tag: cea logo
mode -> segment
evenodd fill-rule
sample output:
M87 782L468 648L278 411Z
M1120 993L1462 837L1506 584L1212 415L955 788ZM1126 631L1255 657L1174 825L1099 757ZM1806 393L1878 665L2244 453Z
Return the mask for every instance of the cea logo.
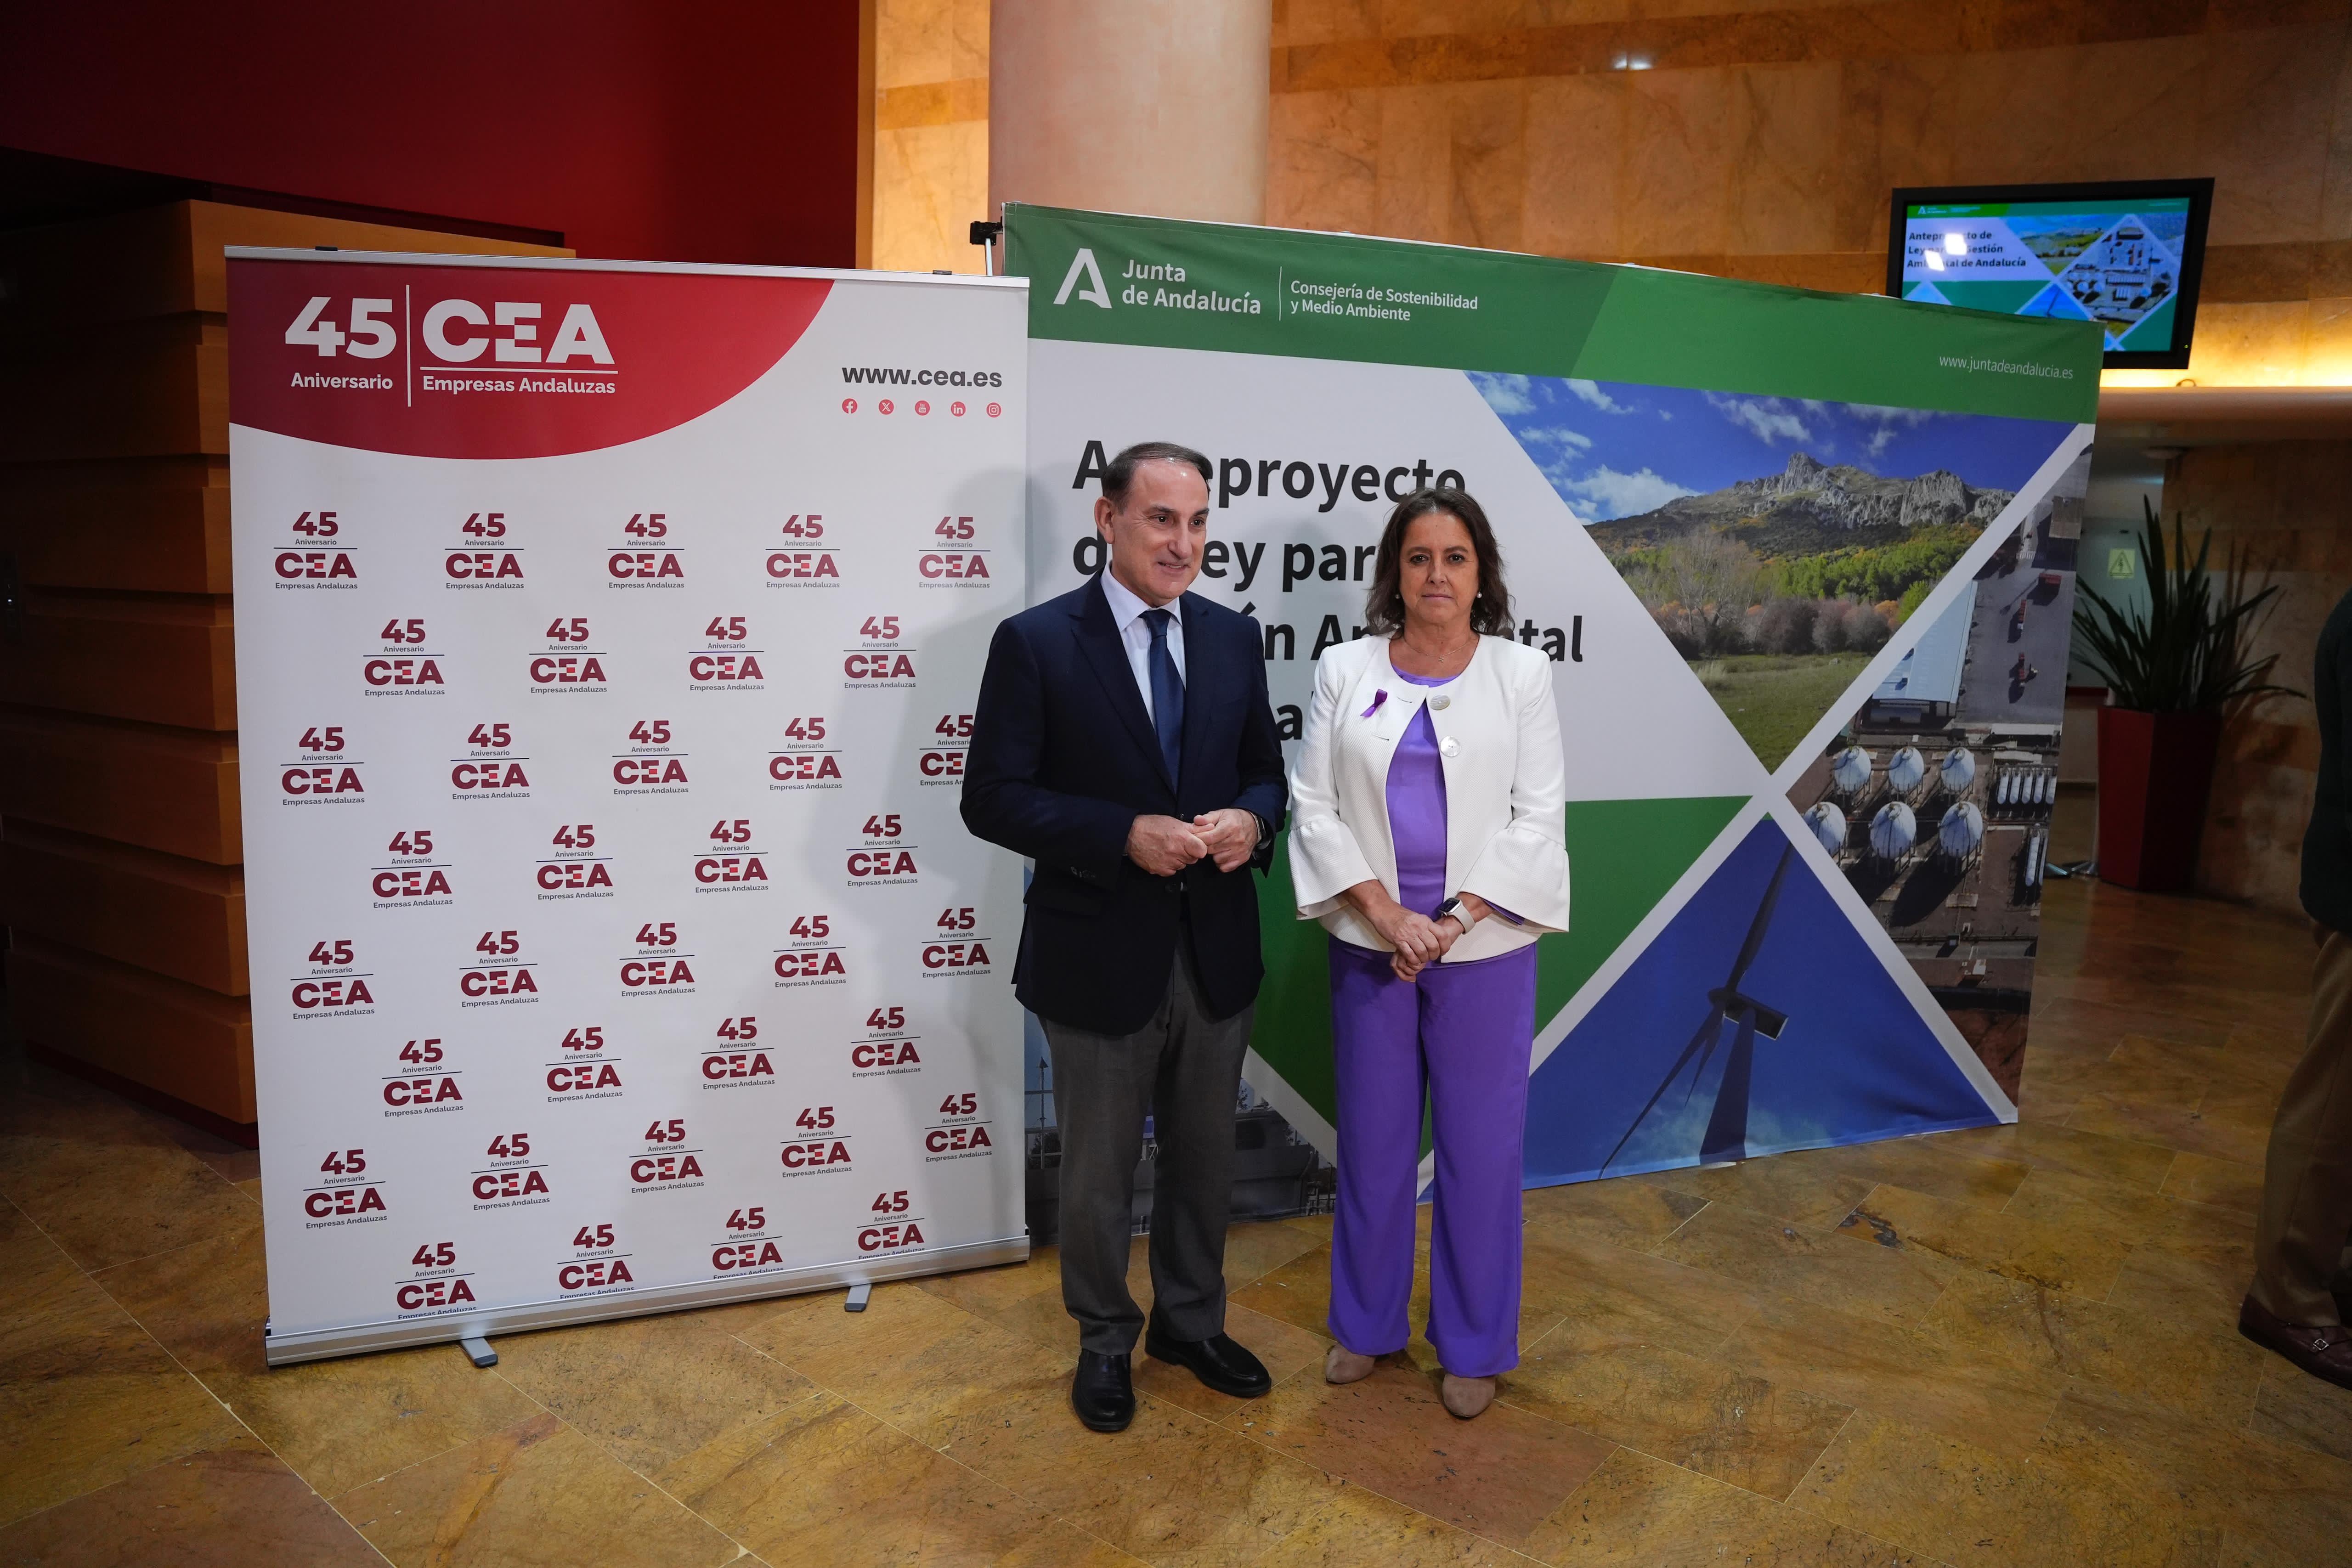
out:
M397 1285L394 1294L396 1310L404 1313L444 1309L473 1303L478 1299L468 1281L470 1274L453 1272L457 1263L455 1243L446 1240L421 1244L412 1255L411 1263L420 1276Z
M459 760L453 765L450 778L453 788L460 791L482 791L509 789L528 789L530 781L520 761L493 760L484 761Z
M896 1005L871 1010L866 1020L867 1038L854 1043L850 1051L854 1076L858 1069L919 1067L921 1061L917 1044L918 1037L908 1030L905 1007Z
M357 768L347 766L295 766L285 768L281 775L281 793L289 797L311 796L331 796L365 793Z
M314 972L310 977L292 979L289 999L298 1016L337 1009L373 1006L374 999L367 982L371 976L353 972L356 960L355 945L347 939L320 939L307 956Z
M355 583L358 576L350 552L327 542L336 539L341 528L335 510L303 511L291 526L291 532L303 537L302 543L278 552L272 566L278 580L290 583L331 582L340 580Z
M388 1107L432 1106L462 1109L463 1095L456 1081L457 1070L426 1071L440 1068L446 1055L441 1038L409 1039L397 1053L404 1069L383 1079L383 1100Z
M693 955L663 952L677 947L679 940L676 922L643 923L635 939L641 951L637 956L620 962L619 977L624 989L692 986L696 981L688 961Z
M824 581L837 585L841 578L833 548L823 543L824 529L823 514L793 514L781 525L781 532L788 543L771 551L766 559L767 577L777 581Z
M313 1219L334 1218L352 1218L387 1212L382 1190L367 1174L368 1163L364 1148L330 1150L318 1169L326 1179L320 1185L305 1190L303 1209Z
M718 1272L736 1271L781 1265L784 1258L774 1240L765 1236L766 1219L763 1205L733 1208L724 1226L733 1236L714 1245L711 1256L711 1268Z
M396 1309L403 1313L447 1308L475 1302L477 1298L465 1276L411 1282L399 1286L395 1292Z
M356 572L349 554L342 552L286 550L278 553L273 563L277 577L289 580L329 580L340 579L356 580Z
M453 1076L397 1077L385 1080L382 1095L386 1105L394 1107L462 1101L463 1096Z
M893 646L879 647L876 644L897 644L901 635L898 616L868 616L860 626L858 634L867 646L845 652L844 666L845 685L866 684L911 683L918 677L914 656L918 650Z
M970 516L943 516L932 532L941 542L919 553L918 572L926 582L989 581L990 575L985 558L989 552L971 544L976 536L975 519Z
M520 759L512 758L513 730L508 722L476 723L468 733L466 744L473 755L470 758L452 759L450 778L456 798L490 792L528 792L530 786ZM509 752L508 758L484 758L483 753Z
M568 1292L635 1283L625 1259L614 1258L566 1264L558 1269L558 1284L561 1291Z
M870 1207L874 1222L857 1231L856 1243L860 1251L872 1253L902 1250L924 1245L925 1239L919 1228L923 1217L910 1215L912 1207L908 1191L900 1189L877 1194Z
M923 1145L929 1154L936 1155L993 1150L986 1121L976 1120L979 1109L976 1092L969 1091L946 1096L938 1108L943 1122L926 1130Z
M897 813L870 815L862 830L866 843L846 849L845 868L850 885L888 879L915 880L919 874L914 851L919 847L903 841L902 818Z
M425 348L436 361L467 364L489 350L493 363L560 365L579 358L599 366L614 366L614 360L592 308L585 301L566 305L551 340L539 337L549 308L541 302L494 301L488 311L469 299L453 298L436 301L425 309L419 330ZM399 328L391 320L395 302L388 298L353 298L341 313L348 330L330 316L336 301L324 296L310 298L286 329L283 340L289 346L311 348L323 359L343 354L369 361L389 358L399 345Z
M302 754L301 761L282 765L280 789L286 797L340 797L365 793L358 764L341 759L346 744L343 726L313 726L305 728L296 746Z
M486 1156L497 1165L471 1172L471 1190L477 1200L488 1201L549 1194L544 1163L527 1163L530 1154L530 1140L527 1132L495 1135L487 1146Z
M478 998L536 996L539 990L530 962L520 959L520 935L512 929L483 932L473 948L485 958L481 963L464 966L458 972L457 985L464 998Z
M388 646L384 654L364 660L362 672L364 684L373 688L405 688L445 687L438 656L424 652L420 646L426 640L425 622L421 617L388 620L378 636Z
M794 747L770 752L769 772L772 779L789 786L821 785L827 781L839 781L843 776L838 749L823 746L827 737L827 719L823 716L800 716L791 718L783 727L783 737L794 741Z
M749 1045L758 1038L758 1023L755 1015L722 1019L715 1036L726 1044L704 1050L701 1066L702 1078L710 1082L766 1078L772 1082L775 1071L768 1052Z
M567 1094L604 1089L621 1089L624 1085L614 1064L609 1061L551 1064L546 1071L545 1083L551 1094Z
M396 863L374 869L371 887L377 899L394 902L452 894L453 889L446 874L446 863L431 862L434 841L430 829L396 831L388 843L387 852L402 859Z
M608 577L616 583L642 580L683 580L684 572L678 551L667 544L669 532L666 512L634 512L621 530L629 539L607 553Z
M762 1051L707 1052L702 1059L701 1072L704 1079L713 1082L774 1077L774 1068L768 1053Z
M673 1118L650 1124L645 1134L645 1141L653 1150L634 1159L629 1167L630 1179L638 1190L682 1183L699 1185L704 1173L698 1158L700 1150L670 1147L686 1143L687 1134L683 1118Z
M615 1253L617 1242L614 1225L608 1222L579 1227L572 1244L583 1256L559 1266L557 1280L559 1290L567 1292L634 1284L634 1276L627 1264L627 1254Z
M614 580L681 579L684 575L679 557L676 552L615 550L607 555L608 574Z

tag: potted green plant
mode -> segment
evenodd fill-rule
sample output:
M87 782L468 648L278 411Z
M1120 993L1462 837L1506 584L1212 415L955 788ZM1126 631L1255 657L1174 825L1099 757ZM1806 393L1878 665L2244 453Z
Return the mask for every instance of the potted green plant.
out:
M2212 531L2207 530L2191 558L2183 518L2177 518L2169 540L2156 509L2143 499L2142 559L2147 564L2146 609L2121 607L2085 584L2073 622L2089 666L2106 679L2111 697L2098 721L2098 873L2102 879L2145 891L2178 891L2191 883L2222 728L2231 711L2274 695L2302 695L2266 680L2279 655L2253 656L2254 636L2277 585L2251 590L2235 545L2219 573L2208 570Z

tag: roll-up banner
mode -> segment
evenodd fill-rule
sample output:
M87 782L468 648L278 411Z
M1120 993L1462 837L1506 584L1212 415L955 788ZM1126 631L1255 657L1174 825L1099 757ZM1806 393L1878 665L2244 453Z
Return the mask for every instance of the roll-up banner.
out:
M2039 927L2080 524L2101 357L2098 329L1658 271L1340 235L1012 206L1007 209L1008 271L1031 278L1030 596L1062 593L1097 565L1088 512L1106 456L1139 439L1180 440L1213 458L1211 541L1196 589L1259 620L1283 736L1295 747L1318 655L1363 631L1367 576L1387 512L1416 486L1463 486L1495 523L1522 642L1550 655L1569 767L1574 929L1543 938L1525 1180L1537 1186L2013 1120ZM1316 1203L1336 1115L1324 932L1297 919L1280 857L1262 893L1267 958L1242 1114L1287 1124L1242 1131L1245 1148L1296 1147L1291 1202ZM1052 1149L1048 1068L1031 1049L1030 1142Z
M1021 1018L1006 980L1019 915L1019 863L967 836L956 810L972 698L993 624L1024 602L1024 291L1022 282L762 269L231 249L232 454L243 807L273 1363L1017 1260L1028 1252L1021 1207Z

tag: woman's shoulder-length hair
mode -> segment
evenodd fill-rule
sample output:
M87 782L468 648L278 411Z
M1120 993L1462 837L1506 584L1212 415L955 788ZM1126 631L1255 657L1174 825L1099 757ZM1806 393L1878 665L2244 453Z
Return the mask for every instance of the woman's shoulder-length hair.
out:
M1471 611L1471 627L1482 635L1509 635L1514 629L1513 611L1505 580L1503 559L1488 520L1481 506L1465 490L1446 486L1416 490L1398 504L1386 523L1376 553L1366 608L1366 629L1369 633L1392 638L1405 627L1405 612L1400 588L1402 548L1412 522L1423 516L1441 514L1457 517L1468 531L1478 565L1479 589Z

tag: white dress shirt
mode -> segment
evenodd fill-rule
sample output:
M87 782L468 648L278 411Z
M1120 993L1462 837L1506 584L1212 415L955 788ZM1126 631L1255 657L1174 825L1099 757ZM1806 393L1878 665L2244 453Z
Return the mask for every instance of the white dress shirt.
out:
M1120 582L1108 568L1100 575L1100 583L1148 714L1155 717L1149 658L1153 636L1144 615L1152 607ZM1181 681L1186 673L1181 601L1171 601L1165 608L1170 617L1166 636L1171 656Z

